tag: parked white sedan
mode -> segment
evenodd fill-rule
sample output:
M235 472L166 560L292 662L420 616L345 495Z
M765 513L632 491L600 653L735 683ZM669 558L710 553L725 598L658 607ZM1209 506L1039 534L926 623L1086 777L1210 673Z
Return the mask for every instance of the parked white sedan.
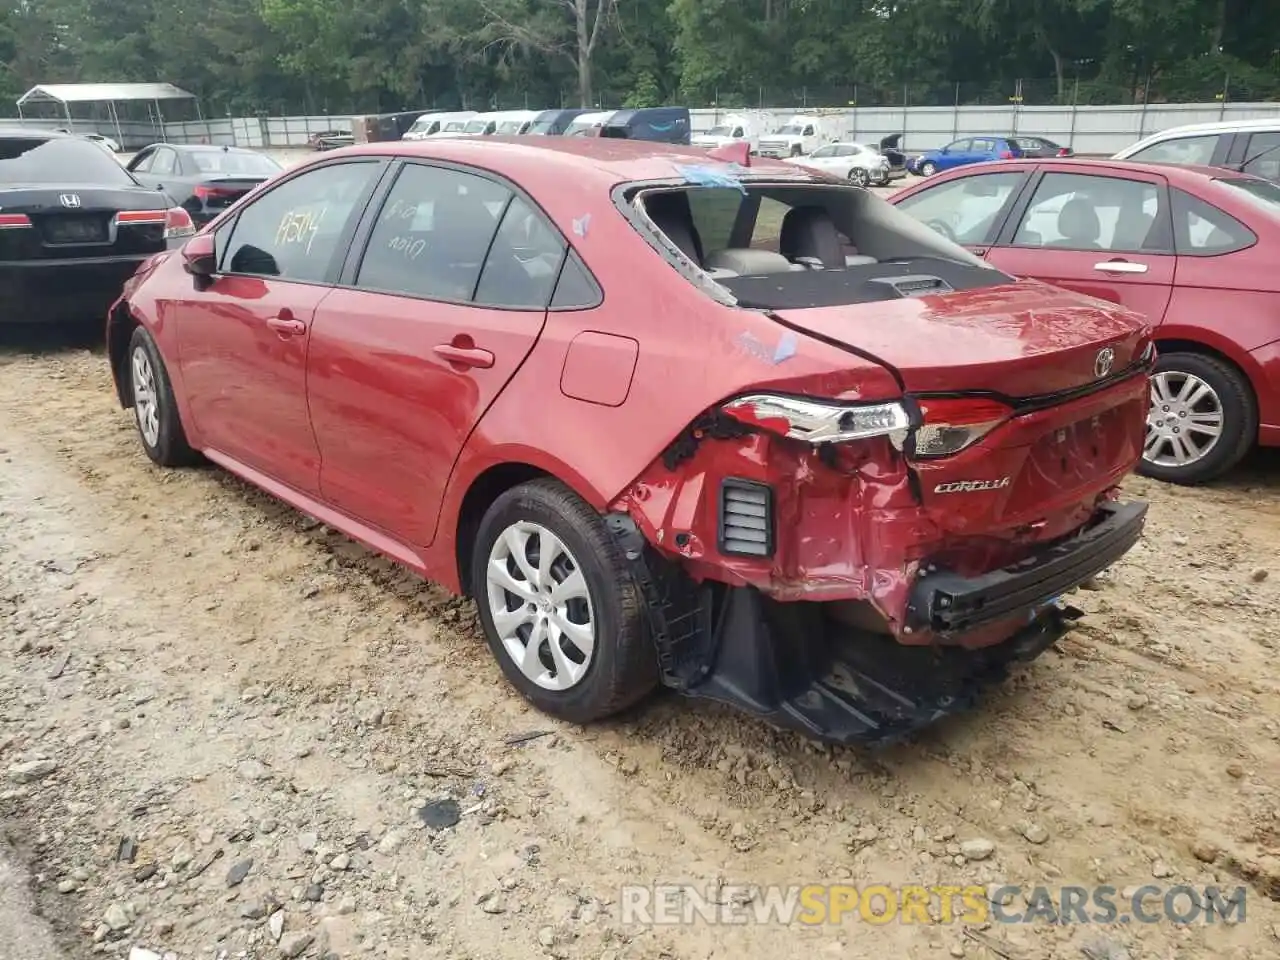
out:
M786 162L802 165L828 173L843 177L858 186L887 185L891 176L890 161L874 147L854 142L836 142L821 146L811 154L802 157L786 158Z

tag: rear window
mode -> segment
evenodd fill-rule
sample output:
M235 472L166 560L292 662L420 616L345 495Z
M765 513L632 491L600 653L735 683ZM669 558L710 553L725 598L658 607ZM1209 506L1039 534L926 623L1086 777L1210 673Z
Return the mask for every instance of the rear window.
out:
M1280 214L1280 185L1269 180L1245 178L1218 178L1217 182L1235 191L1257 207L1273 215Z
M778 309L845 305L1000 285L1013 279L872 193L851 186L778 182L747 182L744 193L729 187L634 186L629 192L638 213L642 232L660 249L663 245L652 229L683 255L678 261L691 279L718 299L748 307Z
M0 183L9 184L24 183L130 185L137 182L110 154L94 143L80 139L46 139L38 137L2 137L0 141Z
M215 173L229 175L252 176L271 176L283 170L280 164L264 154L215 150L200 150L191 152L191 157L198 170L203 173Z

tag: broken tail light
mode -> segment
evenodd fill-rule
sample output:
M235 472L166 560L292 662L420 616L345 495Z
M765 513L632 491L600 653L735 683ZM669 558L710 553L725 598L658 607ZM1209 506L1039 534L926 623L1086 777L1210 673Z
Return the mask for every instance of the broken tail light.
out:
M741 422L790 438L814 444L828 444L904 433L911 425L910 414L900 402L852 404L767 394L756 394L738 398L727 403L722 408L723 412Z
M1013 410L1004 403L984 398L930 398L918 400L922 422L915 432L913 456L921 458L946 457L962 451L980 440L1012 416Z
M179 239L193 236L196 232L194 223L189 213L183 207L174 207L166 212L165 229L165 239Z

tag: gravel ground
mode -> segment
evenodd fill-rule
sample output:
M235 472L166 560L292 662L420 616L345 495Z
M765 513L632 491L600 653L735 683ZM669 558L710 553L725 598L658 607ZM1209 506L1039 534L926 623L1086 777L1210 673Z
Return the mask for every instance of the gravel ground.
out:
M1260 456L1224 483L1194 491L1133 479L1127 492L1153 502L1147 539L1109 575L1073 599L1090 614L1076 631L968 715L945 722L912 743L877 752L821 747L712 706L661 695L620 721L581 729L533 713L504 684L483 643L472 609L216 470L157 471L140 452L129 415L115 407L101 353L9 333L0 361L0 826L30 872L30 893L66 957L207 958L335 957L635 960L999 957L1009 960L1275 958L1280 938L1280 673L1275 609L1280 599L1280 458ZM981 932L946 923L800 927L633 926L620 919L622 884L676 881L750 883L1114 885L1245 884L1251 893L1242 924L995 925Z

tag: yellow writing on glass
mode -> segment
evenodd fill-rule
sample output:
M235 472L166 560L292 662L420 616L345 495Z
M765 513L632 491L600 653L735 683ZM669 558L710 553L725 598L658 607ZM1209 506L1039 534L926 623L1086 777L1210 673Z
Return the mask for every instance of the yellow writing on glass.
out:
M281 218L275 239L276 246L296 245L304 245L304 252L309 255L314 240L327 211L327 205L317 210L289 211Z

